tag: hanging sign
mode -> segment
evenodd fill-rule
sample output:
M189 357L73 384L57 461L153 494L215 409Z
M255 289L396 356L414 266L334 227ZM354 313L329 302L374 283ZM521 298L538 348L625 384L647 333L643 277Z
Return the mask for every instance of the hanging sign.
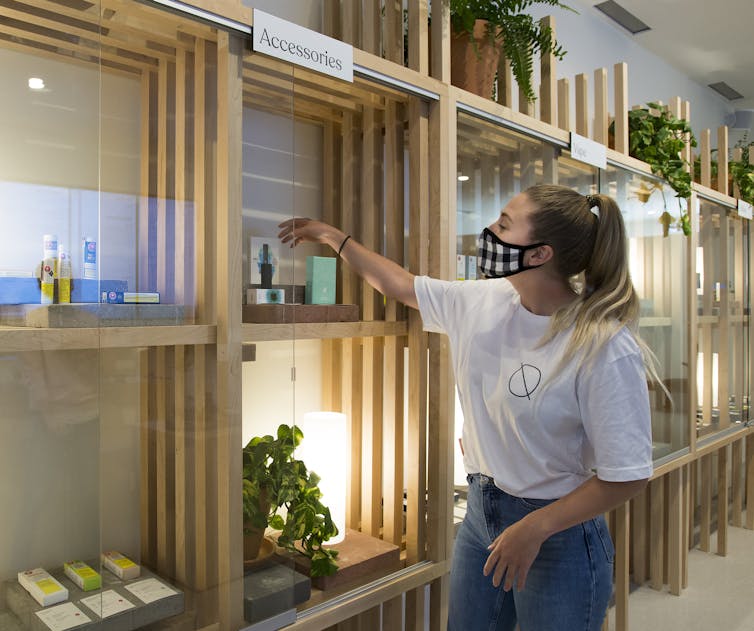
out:
M264 53L290 63L305 67L349 82L353 82L353 50L352 46L261 11L253 9L253 51Z
M738 198L738 214L742 217L751 220L753 219L753 209L752 204Z
M601 169L606 169L607 165L606 147L600 143L594 141L578 134L571 132L571 144L570 148L571 156L575 159Z

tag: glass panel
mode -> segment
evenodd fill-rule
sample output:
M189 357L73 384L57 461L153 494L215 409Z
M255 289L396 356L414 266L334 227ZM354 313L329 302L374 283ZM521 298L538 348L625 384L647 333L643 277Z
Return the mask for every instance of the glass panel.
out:
M511 198L530 186L543 183L560 183L584 194L595 193L598 188L598 170L571 158L569 153L539 140L502 128L484 120L459 112L458 116L457 217L457 263L456 276L458 280L477 278L477 237L482 229L494 221ZM455 415L455 435L458 440L454 452L454 482L456 489L454 520L459 524L465 513L466 479L460 445L463 422L463 412L456 392Z
M407 95L358 79L351 85L253 54L244 57L243 208L244 244L244 336L254 344L256 359L243 365L243 441L275 432L280 423L304 432L295 457L318 476L323 502L338 523L339 535L326 541L325 550L338 550L336 573L317 577L304 555L285 546L277 523L266 530L276 553L267 563L248 562L245 578L245 613L248 623L301 611L402 567L400 547L405 535L403 512L404 470L404 356L394 334L383 335L389 321L403 321L405 311L361 284L329 247L305 242L292 249L278 241L279 223L295 217L327 221L372 249L404 263L405 197L408 193ZM253 304L267 284L285 305ZM278 576L274 608L267 607L265 585L271 576ZM292 512L282 507L277 514L290 522ZM354 338L360 319L367 329ZM249 479L260 472L256 471L244 471ZM269 256L274 269L264 269Z
M672 396L672 404L661 388L650 384L650 399L652 414L654 458L659 459L689 446L687 400L688 392L687 321L687 239L674 221L679 217L679 202L670 188L652 177L633 174L618 168L609 167L605 175L604 192L615 198L623 212L629 243L629 263L632 280L640 299L640 335L654 352L658 361L660 379Z
M748 316L749 312L748 289L748 223L722 206L703 199L700 204L700 235L697 256L697 301L699 313L697 384L697 434L701 438L714 432L745 423L749 417Z
M180 626L207 625L219 618L209 605L197 617L195 596L218 583L218 527L217 458L213 454L217 371L211 337L214 321L203 290L211 273L197 262L196 247L205 252L204 207L216 208L217 188L213 141L217 139L217 31L141 3L35 2L8 7L0 27L0 64L4 97L0 103L0 223L0 327L5 339L0 365L3 402L0 500L4 506L0 542L0 629L25 629L38 605L17 579L19 572L41 567L67 588L67 604L83 621L128 608L117 624L127 630L184 613ZM85 562L97 574L65 572L64 562ZM210 327L179 327L197 321Z

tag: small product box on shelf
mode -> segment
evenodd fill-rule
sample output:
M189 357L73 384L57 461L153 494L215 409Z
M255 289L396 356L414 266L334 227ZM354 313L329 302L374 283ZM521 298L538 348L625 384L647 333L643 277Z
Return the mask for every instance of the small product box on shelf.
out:
M285 304L285 289L249 289L247 292L247 300L248 304Z
M62 602L68 599L68 590L45 570L41 568L24 571L18 573L18 581L40 605L44 607Z
M457 254L456 280L466 280L466 256L462 254Z
M331 257L308 256L306 260L306 294L305 298L307 304L335 304L336 292L336 259Z
M466 279L471 280L477 280L477 270L478 266L477 261L477 257L472 255L466 255Z
M160 296L159 292L138 292L116 291L103 291L101 302L111 304L160 304Z
M70 561L64 564L64 569L65 573L78 587L84 591L89 591L101 588L101 576L87 564L81 561Z
M136 578L140 576L140 566L136 564L128 558L116 551L102 552L102 560L105 567L119 578L125 580Z

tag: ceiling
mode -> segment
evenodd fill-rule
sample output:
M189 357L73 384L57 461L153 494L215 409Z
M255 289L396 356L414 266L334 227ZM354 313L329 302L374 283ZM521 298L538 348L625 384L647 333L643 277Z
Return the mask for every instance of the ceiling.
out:
M752 44L752 33L754 29L754 0L617 0L618 4L650 26L651 30L638 33L633 36L637 43L656 54L703 86L723 81L745 97L728 102L735 109L754 109L754 48ZM588 0L589 5L599 4L599 0ZM603 15L595 9L595 13Z

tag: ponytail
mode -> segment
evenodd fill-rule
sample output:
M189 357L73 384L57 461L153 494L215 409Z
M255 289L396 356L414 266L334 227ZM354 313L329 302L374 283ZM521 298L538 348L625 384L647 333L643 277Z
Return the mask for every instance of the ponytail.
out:
M553 248L555 269L566 279L577 279L573 284L579 295L578 299L559 309L552 316L550 329L540 344L545 344L560 333L574 327L559 367L564 367L577 353L584 364L591 362L603 346L624 326L631 332L641 350L647 374L651 380L660 383L656 358L638 334L639 300L630 278L626 232L621 212L616 202L606 195L583 195L566 187L553 185L541 185L528 188L525 193L538 209L531 215L532 239L547 242Z

